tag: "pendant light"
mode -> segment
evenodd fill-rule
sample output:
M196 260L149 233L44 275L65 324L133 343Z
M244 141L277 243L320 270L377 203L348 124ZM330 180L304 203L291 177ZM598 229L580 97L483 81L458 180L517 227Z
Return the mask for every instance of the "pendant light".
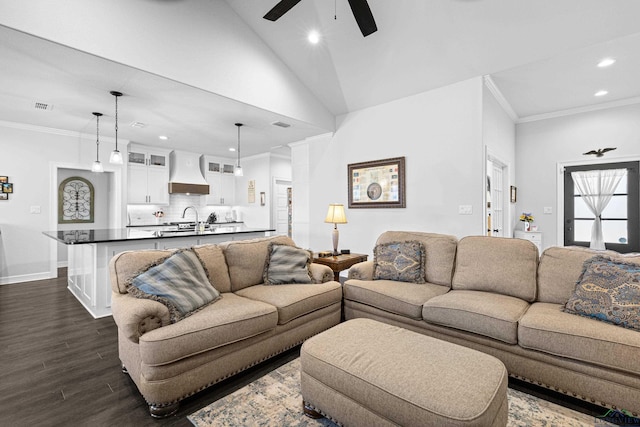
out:
M98 173L104 172L103 166L102 165L99 159L99 117L102 116L102 113L96 112L91 113L96 117L96 159L93 163L92 168L92 172L100 172Z
M115 150L111 152L110 159L110 163L115 164L123 164L123 160L122 155L118 149L118 97L124 95L120 92L112 91L109 93L115 97Z
M234 172L235 176L243 176L243 172L242 168L240 164L240 127L244 125L241 123L235 123L235 126L237 126L238 132L237 154L237 165L235 168Z

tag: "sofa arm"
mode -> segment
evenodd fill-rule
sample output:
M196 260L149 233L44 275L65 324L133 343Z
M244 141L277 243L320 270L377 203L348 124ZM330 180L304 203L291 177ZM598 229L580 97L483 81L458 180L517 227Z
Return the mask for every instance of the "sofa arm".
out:
M142 299L136 298L128 294L121 294L113 292L112 295L112 302L111 307L114 320L119 330L126 338L135 343L138 343L140 337L145 333L169 324L170 320L169 311L167 307L161 303L148 299Z
M369 280L373 280L374 265L373 261L363 261L365 262L357 263L350 267L348 274L348 279Z
M313 283L323 283L334 280L334 276L333 272L330 267L322 264L311 263L309 268L312 278Z

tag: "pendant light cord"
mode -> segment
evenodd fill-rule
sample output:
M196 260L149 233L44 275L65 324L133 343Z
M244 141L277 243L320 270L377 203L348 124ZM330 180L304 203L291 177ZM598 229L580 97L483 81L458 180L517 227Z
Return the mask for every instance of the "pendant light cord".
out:
M99 161L99 117L100 117L97 113L96 115L96 161Z
M115 150L118 151L118 96L115 96Z

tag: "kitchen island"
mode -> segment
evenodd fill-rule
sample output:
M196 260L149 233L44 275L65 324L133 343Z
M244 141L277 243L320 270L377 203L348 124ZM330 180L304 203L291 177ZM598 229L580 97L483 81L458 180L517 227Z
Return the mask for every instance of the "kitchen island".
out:
M99 229L48 231L42 233L68 246L68 288L95 319L111 315L111 288L108 265L111 258L118 253L129 250L154 249L160 250L236 240L244 240L260 237L269 236L275 229L252 228L239 223L234 224L217 224L203 231L187 230L175 230L170 228L148 229L133 227L118 229Z

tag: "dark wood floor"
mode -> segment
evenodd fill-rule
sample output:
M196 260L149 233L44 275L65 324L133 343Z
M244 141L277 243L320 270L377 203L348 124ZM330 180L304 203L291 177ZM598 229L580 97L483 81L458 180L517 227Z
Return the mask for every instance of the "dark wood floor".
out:
M66 272L62 271L58 279L0 286L0 426L191 426L186 416L251 382L300 355L297 348L234 377L182 402L179 412L168 419L156 420L149 416L147 406L128 375L121 373L117 351L117 329L111 317L94 320L66 288ZM510 386L595 416L604 413L603 409L526 384L510 381Z
M192 426L186 416L251 382L299 355L299 347L249 370L182 402L179 412L168 419L156 420L149 416L147 405L129 376L121 372L117 346L117 329L111 317L94 319L66 288L66 272L61 272L60 278L56 279L0 286L0 426Z

